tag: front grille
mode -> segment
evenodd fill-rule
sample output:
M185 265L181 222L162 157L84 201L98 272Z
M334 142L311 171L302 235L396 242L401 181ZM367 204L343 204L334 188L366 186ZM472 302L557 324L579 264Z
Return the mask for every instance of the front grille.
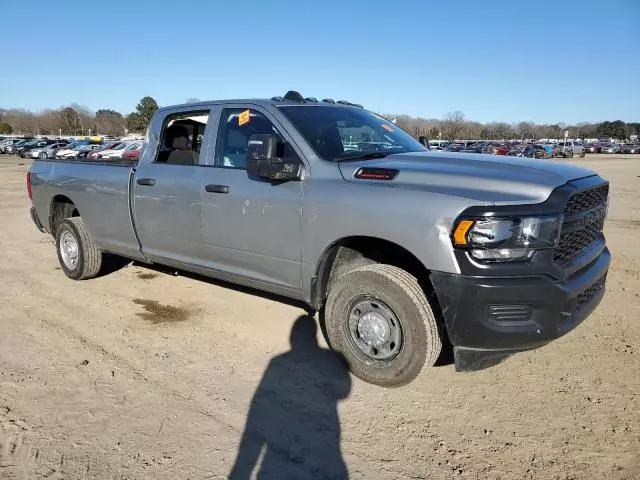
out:
M569 199L564 211L565 219L557 246L554 250L553 261L562 266L569 264L577 255L596 241L604 228L604 213L606 208L609 185L605 184L573 195Z
M564 213L566 215L571 215L590 210L599 206L606 204L608 195L609 187L608 183L576 194L571 196L565 208Z
M597 281L583 292L577 296L575 301L574 308L574 313L578 312L587 305L588 305L593 298L603 292L604 288L605 288L606 274Z

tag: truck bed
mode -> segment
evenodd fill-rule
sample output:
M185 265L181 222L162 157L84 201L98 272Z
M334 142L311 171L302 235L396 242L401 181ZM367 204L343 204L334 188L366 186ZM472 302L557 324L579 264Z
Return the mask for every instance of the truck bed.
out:
M125 159L102 160L102 161L79 159L58 159L42 160L38 159L33 162L30 171L32 187L33 203L38 217L47 231L51 231L50 224L50 216L55 203L72 203L84 220L95 241L103 250L117 252L136 258L142 258L134 229L131 209L133 176L138 161Z

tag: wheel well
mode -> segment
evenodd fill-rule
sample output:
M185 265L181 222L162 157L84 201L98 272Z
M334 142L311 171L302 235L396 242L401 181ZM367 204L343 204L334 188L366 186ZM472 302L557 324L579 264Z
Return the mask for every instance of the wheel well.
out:
M374 237L355 236L342 239L329 247L323 254L318 264L315 280L312 289L312 307L319 311L323 306L332 284L343 275L356 268L373 263L381 263L393 265L406 271L416 277L427 295L431 296L433 290L429 278L429 270L410 252L404 248L392 242Z
M52 200L49 215L49 224L52 235L55 237L58 228L64 219L74 217L80 216L78 209L72 201L67 197L63 195L57 195Z

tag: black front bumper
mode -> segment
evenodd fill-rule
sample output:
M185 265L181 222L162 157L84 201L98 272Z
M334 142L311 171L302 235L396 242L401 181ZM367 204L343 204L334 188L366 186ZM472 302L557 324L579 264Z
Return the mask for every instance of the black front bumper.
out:
M460 371L471 371L489 367L498 363L514 353L540 347L572 330L586 318L601 301L605 290L604 284L611 259L609 251L605 248L594 261L564 281L558 281L546 275L497 277L485 276L475 276L433 272L430 277L440 304L450 340L454 348L456 369Z

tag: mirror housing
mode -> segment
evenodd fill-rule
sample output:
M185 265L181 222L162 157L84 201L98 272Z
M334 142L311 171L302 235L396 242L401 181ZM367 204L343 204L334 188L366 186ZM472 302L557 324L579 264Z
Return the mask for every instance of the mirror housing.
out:
M280 140L278 136L274 134L257 134L251 136L248 142L246 157L246 166L247 172L251 175L275 181L281 181L296 180L300 178L302 170L302 165L299 159L287 159L284 155L284 145Z
M420 136L418 140L423 145L428 149L430 150L430 144L428 138L425 136Z

